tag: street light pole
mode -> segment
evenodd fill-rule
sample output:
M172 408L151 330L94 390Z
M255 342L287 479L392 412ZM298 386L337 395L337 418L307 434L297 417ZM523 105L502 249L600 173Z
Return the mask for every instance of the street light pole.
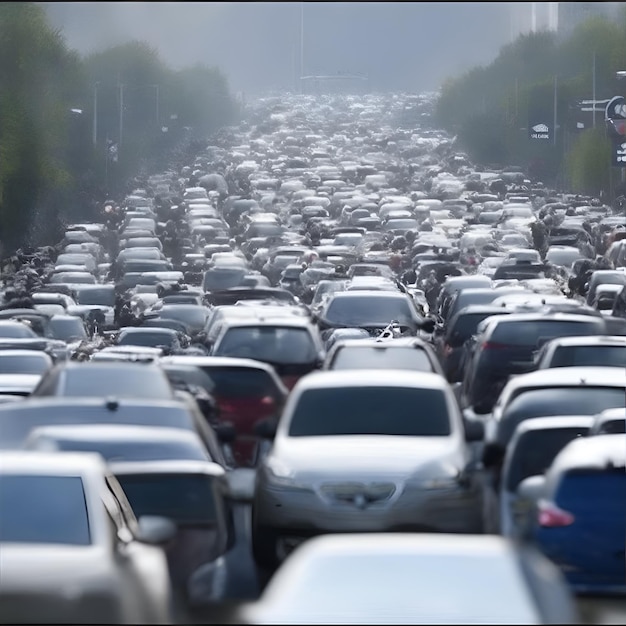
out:
M124 101L123 96L124 98L124 84L120 82L119 86L120 92L120 98L119 103L120 101L119 118L119 132L118 149L122 146L123 132L123 121Z
M593 54L592 77L592 98L594 102L593 111L593 127L595 130L596 124L596 108L595 104L596 96L596 55L595 50Z
M100 83L97 81L94 85L94 96L93 115L92 138L93 146L96 147L97 145L97 116L98 94L98 87Z
M160 118L159 109L159 89L160 87L157 83L155 86L154 84L155 92L155 110L157 128L159 125Z

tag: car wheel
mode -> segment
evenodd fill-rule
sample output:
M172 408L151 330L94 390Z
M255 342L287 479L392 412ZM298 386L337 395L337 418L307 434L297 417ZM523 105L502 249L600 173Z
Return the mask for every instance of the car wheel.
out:
M278 566L277 549L277 541L278 537L276 531L270 527L256 524L253 520L252 531L252 550L255 561L258 567L273 570Z

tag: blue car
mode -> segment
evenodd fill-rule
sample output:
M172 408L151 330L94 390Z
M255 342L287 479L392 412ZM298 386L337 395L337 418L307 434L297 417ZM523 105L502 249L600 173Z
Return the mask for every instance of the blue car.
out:
M558 454L546 475L529 529L530 537L545 555L559 567L575 591L581 593L609 593L626 594L626 437L622 435L601 435L573 440Z

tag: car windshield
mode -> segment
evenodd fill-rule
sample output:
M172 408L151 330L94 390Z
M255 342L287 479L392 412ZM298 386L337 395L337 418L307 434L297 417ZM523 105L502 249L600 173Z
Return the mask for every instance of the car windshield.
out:
M190 525L217 525L217 507L214 489L214 478L203 474L151 474L129 474L116 476L126 495L138 520L142 516L164 516L179 524Z
M602 326L593 318L588 321L570 321L550 320L514 321L508 324L506 320L496 326L490 338L491 342L499 343L514 346L539 346L551 339L567 336L579 336L600 334L599 328Z
M239 286L246 273L246 268L237 267L235 268L214 268L205 272L203 282L203 290L208 291L227 289Z
M312 436L362 435L421 436L449 436L451 431L449 415L445 396L442 390L398 387L346 387L307 390L302 393L295 408L289 428L289 435L293 437Z
M4 473L0 478L0 543L15 543L58 544L84 546L91 544L89 520L82 479L77 476L23 475Z
M626 368L626 345L597 345L595 346L564 346L557 348L550 363L550 367L593 366L610 366Z
M51 367L52 363L51 359L44 354L21 355L5 354L0 350L0 374L35 374L42 375Z
M564 427L557 429L541 429L528 431L521 436L513 451L507 476L506 489L510 492L514 492L521 481L531 476L542 475L549 468L557 454L571 441L576 438L586 436L589 428L581 427Z
M159 317L167 319L171 319L179 321L185 324L192 330L200 330L204 327L208 313L208 310L203 306L191 304L192 305L181 305L163 306L159 312Z
M106 396L133 398L172 399L173 393L167 378L160 370L149 368L142 364L135 364L132 370L128 368L107 367L105 371L99 368L79 367L66 371L64 376L65 384L60 395L72 397L108 397Z
M348 326L385 325L396 319L401 325L414 326L415 320L412 314L407 299L403 298L357 296L357 297L344 298L336 297L331 300L324 316L329 323Z
M79 289L75 291L76 302L81 305L92 305L107 306L111 307L115 306L115 291L112 289Z
M73 318L63 318L59 319L51 318L48 327L47 335L52 338L63 341L68 341L83 340L88 338L84 325L81 319L77 317Z
M427 353L423 349L407 346L397 346L387 345L382 342L376 346L347 346L339 349L330 367L332 370L351 369L408 369L414 371L433 372L433 367Z
M204 370L215 384L214 394L219 397L244 398L260 398L268 396L278 399L280 395L278 387L270 375L265 370L241 367L205 367Z
M95 441L89 440L83 441L70 439L68 440L56 440L56 448L60 451L87 452L99 453L108 462L128 462L174 460L186 460L211 461L207 452L199 440L196 445L192 442L166 441Z
M12 323L4 324L0 323L0 338L17 339L26 339L37 338L37 334L29 327L25 324L19 323Z
M165 346L170 347L174 344L175 338L175 334L161 331L147 332L136 332L128 331L120 335L117 344L120 345L128 345L146 347L154 347Z
M256 359L261 361L280 364L307 364L315 361L318 357L314 342L309 332L303 328L297 328L274 326L261 326L257 327L237 327L228 329L215 346L213 354L217 356L221 356Z
M512 400L505 410L498 427L498 440L505 445L510 440L517 425L527 419L538 417L544 417L566 415L595 415L611 408L624 407L624 388L608 387L574 387L569 386L560 388L534 389L525 391Z

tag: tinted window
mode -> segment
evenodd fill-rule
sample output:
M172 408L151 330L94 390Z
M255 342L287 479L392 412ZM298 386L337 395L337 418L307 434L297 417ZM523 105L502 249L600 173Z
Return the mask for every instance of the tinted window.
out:
M459 315L454 322L453 321L448 334L448 339L455 335L455 344L462 344L473 335L475 334L479 323L483 320L494 315L498 315L501 313L475 313Z
M543 474L550 466L556 456L564 446L578 436L586 436L588 429L582 427L551 429L528 431L518 440L518 444L515 448L510 463L506 489L513 493L521 481L528 477Z
M531 321L520 321L499 323L493 332L490 341L519 346L533 346L545 343L545 341L559 337L570 336L595 335L600 333L598 324L591 322L544 321L538 320Z
M626 520L626 500L623 496L626 491L626 473L623 467L611 470L597 471L572 471L563 476L556 492L555 502L564 510L579 514L588 513L599 519L610 520Z
M64 341L70 341L87 339L88 337L81 319L79 318L74 318L56 319L52 318L49 323L47 335L52 338Z
M111 441L81 441L65 440L67 441L57 441L57 448L62 451L91 452L98 453L104 457L106 461L144 461L177 460L195 460L204 461L211 460L200 441L195 445L190 442L159 442Z
M443 392L439 390L396 387L357 388L347 387L335 387L328 389L310 390L303 392L295 409L289 429L289 436L380 435L417 436L450 436L450 425L447 404Z
M262 370L238 367L208 367L203 370L208 374L215 385L215 395L222 397L230 397L245 398L271 396L278 400L280 394L274 381L268 373Z
M566 415L594 415L610 408L624 407L624 389L605 387L566 387L532 390L526 391L511 401L504 413L498 427L498 440L505 445L510 439L517 425L523 421L530 418Z
M273 363L282 363L301 364L310 363L316 360L317 354L312 338L307 330L297 328L261 326L263 327L240 327L228 329L215 348L214 355L221 356L256 359Z
M408 301L404 298L371 297L363 296L364 297L344 298L336 297L330 302L325 314L325 318L330 323L357 327L372 324L389 324L393 319L404 325L414 325L415 322L410 310Z
M610 346L564 346L556 349L550 364L553 367L588 366L605 366L626 367L626 346Z
M151 368L149 369L142 365L137 365L136 369L107 367L105 371L88 367L80 367L65 371L65 385L60 395L78 397L105 397L109 396L120 397L162 399L172 399L173 393L165 375Z
M329 369L383 369L387 368L396 369L404 369L428 372L432 372L433 368L429 358L425 351L418 348L404 347L395 347L381 345L380 347L372 347L368 346L360 347L352 346L339 349Z
M172 384L177 384L183 382L201 387L206 390L209 394L213 393L215 386L210 377L198 367L192 366L180 366L167 364L163 366L164 372Z
M239 286L247 270L240 268L221 268L219 269L208 270L204 275L203 284L203 289L207 291L227 289Z
M76 291L76 302L81 305L94 305L109 306L113 307L115 304L115 293L113 289L85 289Z
M21 475L3 474L0 479L0 542L17 543L41 543L75 545L89 545L91 542L88 516L82 479L74 476Z
M598 428L596 434L622 434L626 433L626 421L622 419L605 420Z
M51 360L36 354L16 356L12 355L5 355L0 351L0 374L42 374L46 372L51 365Z
M182 524L206 524L217 523L216 503L213 491L213 480L210 476L202 475L194 475L141 474L137 475L120 475L116 476L126 495L137 518L146 515L163 516Z
M37 334L27 326L23 324L0 324L0 337L5 338L17 339L36 338Z
M204 306L188 305L180 306L164 306L159 312L159 317L181 321L193 330L199 330L203 328L206 321L207 314L207 310Z
M163 346L172 347L175 340L175 335L171 333L161 332L156 332L158 331L148 333L144 332L134 332L130 331L121 334L118 340L118 345L127 345L147 347L156 347Z

